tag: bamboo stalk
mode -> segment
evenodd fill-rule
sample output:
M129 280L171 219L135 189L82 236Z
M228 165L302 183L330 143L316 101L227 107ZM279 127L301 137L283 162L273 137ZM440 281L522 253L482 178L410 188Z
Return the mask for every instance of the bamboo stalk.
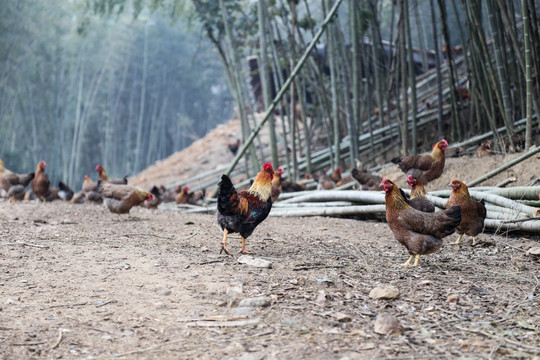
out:
M499 230L518 230L537 233L540 233L540 221L531 220L531 221L515 223L507 223L502 220L486 219L483 225L487 228L491 228Z
M384 203L384 193L377 191L368 191L346 190L341 191L331 190L326 190L324 191L314 191L309 194L306 194L283 201L283 203L293 203L313 201L345 201L365 203L369 203L380 204Z
M520 212L524 213L530 216L534 216L537 209L529 206L518 203L514 201L501 196L484 192L478 192L470 191L470 195L476 199L483 199L488 202Z
M353 206L341 207L335 207L327 208L323 207L313 208L280 209L278 210L274 209L270 212L269 216L337 216L350 215L373 214L377 214L381 215L386 213L386 205L378 204L376 205Z

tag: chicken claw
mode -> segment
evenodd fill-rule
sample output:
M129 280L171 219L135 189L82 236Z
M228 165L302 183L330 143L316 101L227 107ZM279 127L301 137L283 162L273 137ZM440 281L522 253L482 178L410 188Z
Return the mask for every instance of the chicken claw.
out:
M240 252L240 253L245 254L252 254L252 252L248 251L245 247L245 239L242 235L242 248Z
M449 244L451 245L458 245L462 242L461 241L463 234L460 234L457 240L455 240L457 241ZM473 243L474 245L474 240Z
M402 266L407 267L418 267L419 265L419 260L420 256L419 254L415 256L414 255L410 255L409 260L408 258L407 262L403 263ZM414 264L411 264L414 257L414 260L415 258Z
M409 259L404 263L400 265L406 267L410 266L412 261L414 257L414 255L410 255Z
M226 242L228 234L228 230L226 229L224 229L224 236L222 244L222 247L220 251L220 255L223 251L227 254L232 256L232 254L227 250L226 246Z

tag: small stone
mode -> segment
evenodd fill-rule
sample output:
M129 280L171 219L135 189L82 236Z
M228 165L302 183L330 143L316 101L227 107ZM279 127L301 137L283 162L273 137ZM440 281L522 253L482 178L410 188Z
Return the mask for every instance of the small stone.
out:
M238 263L252 266L260 268L271 268L273 264L269 261L264 259L259 258L255 258L251 256L247 255L243 255L238 258Z
M459 303L459 296L456 294L452 294L448 296L446 302L449 303L457 303L455 304Z
M262 296L264 297L248 298L244 299L239 302L238 307L265 307L271 305L271 301L272 302L270 297L266 297Z
M156 302L155 304L154 302L154 306L158 309L165 309L167 307L166 304L165 304L162 302Z
M15 303L15 300L11 299L7 299L5 302L6 305L9 305Z
M243 291L243 287L241 283L236 283L229 286L230 287L226 290L227 304L230 308L231 307L237 306L240 301Z
M252 307L235 307L230 310L230 311L232 315L237 316L252 316L254 313L254 308Z
M400 293L398 289L394 286L390 285L386 285L374 288L370 291L369 296L370 298L379 300L382 299L394 299L398 297L399 297Z
M376 318L374 328L375 333L383 335L401 335L402 331L401 325L398 319L391 314L387 313L379 313Z
M531 248L527 251L528 256L529 255L538 256L540 256L540 247L533 247Z
M167 289L162 289L159 291L160 295L166 296L171 295L172 291L171 293L171 290Z
M338 312L334 314L334 316L338 322L345 323L347 323L352 321L352 319L349 315L339 312Z

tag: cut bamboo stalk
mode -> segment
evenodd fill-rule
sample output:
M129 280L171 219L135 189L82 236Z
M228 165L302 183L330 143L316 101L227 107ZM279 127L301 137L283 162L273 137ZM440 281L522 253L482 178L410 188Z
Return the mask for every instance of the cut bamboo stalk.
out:
M500 230L517 230L538 233L540 233L540 221L534 220L523 222L513 223L505 222L502 220L486 219L483 225L487 228L495 229Z
M488 202L520 212L524 213L530 216L534 216L534 214L537 209L529 206L518 203L510 199L508 199L499 195L492 194L484 192L470 192L470 195L478 200L483 199Z
M474 180L467 184L468 187L472 187L486 180L515 165L540 152L540 147L534 147L526 153L513 160L494 170Z
M272 209L292 208L309 207L322 207L351 206L354 204L350 202L340 201L334 201L332 202L326 202L304 203L288 203L278 202L274 204L273 203Z
M269 216L338 216L351 215L372 214L385 215L386 209L385 205L378 204L376 205L350 206L344 207L332 207L328 208L322 207L317 208L277 209L272 209Z
M285 200L281 203L290 203L324 201L345 201L378 204L384 204L384 198L385 196L383 192L376 191L344 190L328 190L322 191L313 191L311 194L307 194Z

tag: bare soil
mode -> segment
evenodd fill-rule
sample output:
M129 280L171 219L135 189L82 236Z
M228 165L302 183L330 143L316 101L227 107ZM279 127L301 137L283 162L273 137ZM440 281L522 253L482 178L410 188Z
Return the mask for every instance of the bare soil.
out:
M176 212L133 208L130 217L113 215L104 207L87 204L73 205L57 202L42 204L1 202L0 210L0 359L41 359L76 358L109 359L378 359L386 358L427 359L539 358L540 354L540 299L539 294L540 260L526 254L527 249L538 245L538 236L511 234L481 234L479 245L472 247L469 237L462 246L445 245L439 252L422 258L419 268L404 268L400 266L408 256L384 222L339 218L267 218L247 241L247 247L256 257L269 260L273 267L264 269L238 263L239 236L231 236L228 247L235 256L219 255L222 234L213 215L189 215ZM402 335L380 335L374 332L375 317L381 313L391 313L402 325ZM399 289L399 297L392 300L376 300L369 297L372 288L389 283ZM238 307L237 300L250 298L267 299L265 307Z

